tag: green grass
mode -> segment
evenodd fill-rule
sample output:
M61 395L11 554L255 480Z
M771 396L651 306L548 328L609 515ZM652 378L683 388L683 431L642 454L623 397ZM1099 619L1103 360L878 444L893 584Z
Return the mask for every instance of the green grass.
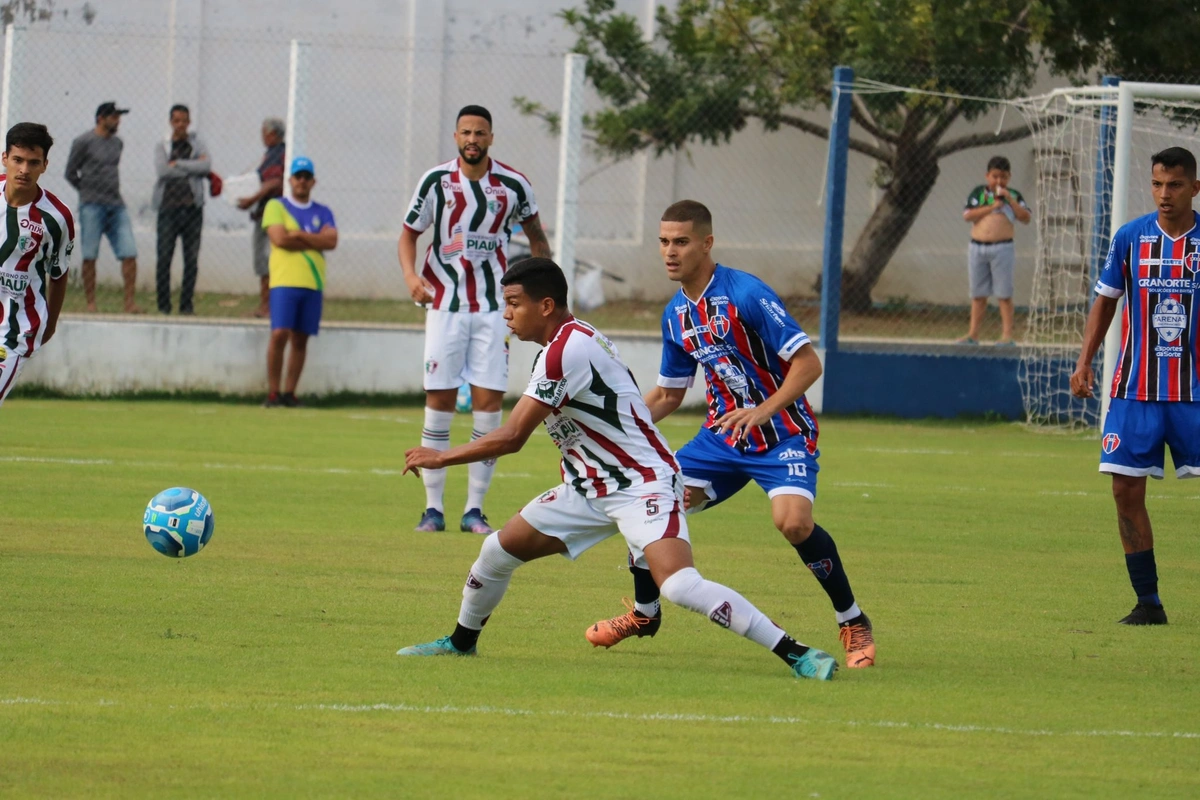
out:
M1199 482L1155 481L1150 490L1161 581L1171 626L1129 630L1113 623L1132 606L1106 480L1095 472L1097 441L997 424L925 424L825 419L818 520L835 535L861 603L877 624L879 667L840 673L832 684L795 681L775 657L682 609L667 607L661 634L604 651L589 647L582 632L594 619L615 613L631 590L622 542L609 540L573 564L557 557L521 568L485 633L476 659L398 659L394 650L450 632L478 536L412 532L424 500L419 480L398 474L404 449L419 441L419 410L386 408L273 411L229 403L8 400L0 461L0 795L17 797L320 796L640 797L1194 797L1200 794L1200 713L1196 646L1200 604ZM770 523L766 498L752 489L691 522L698 567L706 576L738 588L798 639L840 653L828 600ZM173 484L203 490L216 508L216 532L207 550L183 562L153 553L139 530L142 507L155 492ZM541 434L522 453L500 460L487 511L500 521L557 479L556 456ZM662 426L675 447L687 441L699 418L680 415ZM464 499L465 467L451 470L447 505L453 520ZM454 440L469 436L469 417L458 418Z
M910 307L902 303L888 303L868 313L843 312L840 318L840 335L849 338L913 339L951 341L966 334L968 317L966 308L940 307ZM424 311L408 300L352 299L326 296L323 306L323 320L377 324L424 324ZM660 331L663 301L619 300L580 315L604 331ZM258 295L198 293L194 297L194 311L199 318L249 318L258 305ZM786 301L789 310L808 333L817 336L820 328L819 309L812 298L791 298ZM100 285L97 289L98 312L118 315L124 306L120 288ZM999 338L1001 331L999 316L995 308L990 308L981 327L981 342L988 343ZM64 314L85 314L86 303L81 287L72 286L64 303ZM136 297L140 307L154 314L155 300L150 293L142 292ZM1014 324L1020 339L1027 323L1025 312L1018 312ZM179 302L177 289L172 302ZM1077 341L1067 343L1077 347Z

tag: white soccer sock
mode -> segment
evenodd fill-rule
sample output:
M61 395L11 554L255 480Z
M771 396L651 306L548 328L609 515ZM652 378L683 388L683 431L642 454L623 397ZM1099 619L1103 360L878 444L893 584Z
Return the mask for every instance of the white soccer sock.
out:
M489 488L495 470L496 458L480 462L473 462L468 465L468 492L464 512L476 508L482 510L484 499ZM473 411L474 428L472 434L472 440L480 438L499 427L501 423L502 411L489 412Z
M465 584L458 622L462 627L480 631L484 622L499 604L505 593L513 572L525 562L506 552L498 541L498 534L494 533L485 538L478 559L472 566Z
M857 618L862 612L855 601L847 610L840 612L835 611L836 620L839 625L844 622Z
M426 407L421 442L421 446L441 451L449 450L450 445L450 428L455 412L443 412ZM426 492L426 508L432 508L440 511L444 510L443 498L446 475L446 469L423 469L421 473Z
M706 616L716 623L769 649L773 649L782 639L785 633L751 603L734 590L703 578L695 568L684 568L671 575L660 587L662 596L676 604Z

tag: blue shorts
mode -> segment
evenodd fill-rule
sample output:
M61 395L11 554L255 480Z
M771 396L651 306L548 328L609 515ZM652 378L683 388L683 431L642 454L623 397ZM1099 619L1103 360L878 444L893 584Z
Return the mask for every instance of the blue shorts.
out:
M744 454L727 445L720 436L706 429L702 430L676 453L686 487L706 489L710 500L700 510L719 504L739 491L752 479L771 497L788 494L799 495L815 501L819 452L815 445L810 451L808 439L799 435L783 441L767 452Z
M119 206L85 203L79 207L81 259L87 261L95 261L98 257L102 235L107 236L115 257L120 260L137 257L136 243L132 230L129 214L125 206Z
M289 329L313 336L318 335L323 303L323 292L311 289L294 287L278 287L270 289L270 317L272 330L281 329Z
M1177 478L1200 477L1200 402L1173 402L1141 401L1113 398L1105 422L1101 445L1100 472L1133 476L1148 476L1160 479L1164 476L1164 446L1169 444Z

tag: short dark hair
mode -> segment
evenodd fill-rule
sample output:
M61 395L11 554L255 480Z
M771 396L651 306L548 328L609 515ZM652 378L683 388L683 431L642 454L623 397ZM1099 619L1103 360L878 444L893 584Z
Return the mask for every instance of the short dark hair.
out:
M536 300L540 300L549 297L561 308L567 308L568 285L563 271L552 259L543 257L531 257L518 262L510 267L500 280L502 286L520 285L527 295Z
M490 127L493 123L491 114L486 108L480 105L467 105L460 109L456 117L456 125L458 120L465 116L476 116L486 119Z
M41 147L43 152L43 157L47 158L53 142L46 126L42 124L29 122L22 122L11 127L6 134L5 152L9 152L15 145L31 149Z
M987 163L987 172L994 170L998 170L1011 173L1011 164L1008 158L1001 156L992 156Z
M187 105L181 104L176 104L171 106L169 113L169 119L176 111L180 111L188 115L190 120L190 111Z
M1193 153L1182 147L1176 147L1167 148L1152 155L1151 160L1152 167L1160 164L1166 168L1182 167L1188 179L1193 180L1197 179L1197 162Z
M702 203L692 200L681 200L670 205L662 214L661 221L668 222L691 222L695 230L704 230L711 234L712 230L712 216L710 210Z

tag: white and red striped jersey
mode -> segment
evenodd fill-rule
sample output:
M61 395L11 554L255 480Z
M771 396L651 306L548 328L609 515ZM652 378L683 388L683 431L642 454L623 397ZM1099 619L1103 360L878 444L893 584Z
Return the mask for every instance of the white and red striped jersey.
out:
M458 159L437 166L424 174L414 194L405 218L405 226L418 234L433 226L433 239L427 251L420 275L433 286L434 298L431 307L443 311L498 311L502 300L499 281L508 267L508 248L512 221L523 222L537 215L538 209L531 185L525 176L504 164L489 158L488 172L478 181L467 180L460 171Z
M63 279L68 271L75 238L74 220L68 207L50 192L40 188L37 200L20 207L6 205L6 220L0 235L0 345L7 353L27 357L32 355L42 343L48 318L47 289L49 280ZM0 192L5 187L5 176L0 176Z
M669 479L680 469L662 434L655 427L635 381L610 340L587 323L568 316L537 357L525 395L554 409L545 422L546 430L562 454L561 470L563 480L587 498L598 498L654 480Z

